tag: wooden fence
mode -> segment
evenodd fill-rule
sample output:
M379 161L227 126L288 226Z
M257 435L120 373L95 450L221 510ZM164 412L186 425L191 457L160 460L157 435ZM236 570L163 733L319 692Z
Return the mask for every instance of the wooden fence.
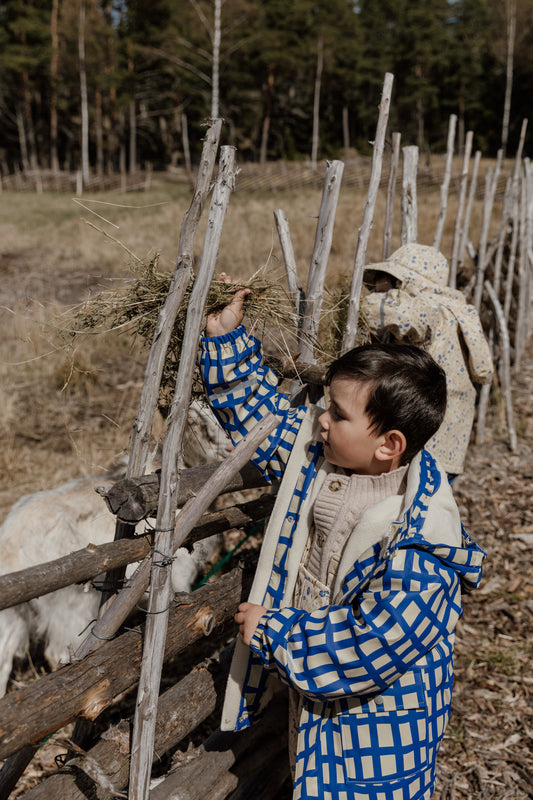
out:
M236 176L233 148L220 148L218 177L212 195L206 239L189 306L172 412L165 442L161 475L138 478L144 474L163 365L173 323L192 274L193 241L211 187L221 128L217 119L207 133L191 206L183 219L175 275L156 327L132 441L126 479L108 492L107 501L117 517L115 543L74 553L64 559L0 579L3 608L105 572L111 586L121 585L126 563L141 562L134 575L118 593L109 592L99 618L69 664L6 696L0 703L0 800L7 798L41 743L77 719L74 740L81 733L81 720L95 721L123 694L138 686L133 712L105 730L95 745L85 751L73 740L64 744L68 759L56 772L23 795L29 800L126 797L136 800L171 798L276 798L288 774L281 711L274 703L260 726L238 734L207 733L200 744L202 725L219 711L227 660L226 642L237 605L246 594L255 551L247 551L247 569L234 569L186 596L171 596L170 569L172 554L182 543L232 528L248 531L270 512L274 494L212 514L206 510L218 494L262 484L247 461L276 421L266 418L220 466L178 473L175 454L180 451L205 298L214 271L224 217ZM456 119L452 115L440 188L440 205L434 245L439 248L449 194L457 191L458 199L450 264L452 286L466 258L475 261L474 276L464 291L482 313L497 367L494 380L500 384L506 404L509 448L517 448L512 409L512 372L519 369L531 328L533 242L533 171L522 153L526 122L510 174L503 174L501 157L487 171L482 189L477 186L478 154L471 158L472 133L466 135L459 177L452 174ZM321 182L323 194L307 287L303 290L297 283L287 217L281 210L275 213L292 297L297 305L305 297L304 327L311 338L317 328L339 189L363 183L368 187L367 202L360 227L343 349L351 346L357 331L360 291L367 244L378 191L388 192L383 252L388 255L394 205L401 196L402 244L417 239L417 191L427 185L424 171L418 168L418 148L400 148L399 134L394 135L388 176L382 175L392 76L386 75L372 159L348 166L337 160L327 165L325 177L303 165L272 165L266 180L270 190ZM323 374L308 346L303 364L277 364L289 380L302 373L309 382L320 384ZM147 617L133 630L123 628L124 621L149 586ZM482 231L471 232L469 218L472 197L480 190L484 199ZM160 693L162 669L170 662L187 665L180 679ZM152 540L135 537L137 521L148 512L157 516ZM242 189L265 188L251 164L237 176ZM490 388L480 397L476 437L482 443ZM489 226L498 192L504 200L496 236L489 240ZM194 733L197 744L185 751L178 746ZM200 652L200 664L189 660Z

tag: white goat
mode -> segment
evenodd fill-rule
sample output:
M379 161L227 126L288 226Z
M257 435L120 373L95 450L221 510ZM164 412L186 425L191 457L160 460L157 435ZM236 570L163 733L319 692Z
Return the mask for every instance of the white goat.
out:
M0 527L0 574L6 574L55 559L85 547L90 543L97 545L113 541L116 519L107 508L104 501L95 491L95 487L109 480L109 475L75 479L54 488L27 495L16 502ZM5 694L14 659L26 656L31 641L44 641L44 654L52 669L68 660L71 652L83 641L82 632L98 614L99 594L89 583L83 586L73 585L0 612L0 697ZM188 455L187 466L222 459L227 455L228 444L213 418L201 406L193 404L189 418L188 445L184 448ZM186 548L180 548L173 564L172 579L174 591L190 591L200 569L212 555L221 538L215 536L195 544L190 554ZM196 459L191 459L191 452L197 453Z

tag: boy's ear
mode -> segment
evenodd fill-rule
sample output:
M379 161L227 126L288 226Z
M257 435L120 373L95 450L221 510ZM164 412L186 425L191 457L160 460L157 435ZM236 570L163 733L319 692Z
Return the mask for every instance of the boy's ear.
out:
M407 444L405 435L399 430L394 429L382 435L382 441L378 446L375 452L376 459L380 461L388 461L396 459L400 459L406 448Z

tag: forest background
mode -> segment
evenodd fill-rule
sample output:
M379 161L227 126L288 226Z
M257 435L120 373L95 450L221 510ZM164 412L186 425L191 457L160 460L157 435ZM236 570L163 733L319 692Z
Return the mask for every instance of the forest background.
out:
M223 116L227 141L238 148L240 162L310 158L339 158L352 151L370 154L385 71L395 75L389 129L402 132L402 145L416 144L426 154L445 151L449 114L458 116L458 142L464 142L464 130L475 130L475 148L492 157L508 137L502 134L502 119L509 78L509 45L512 41L512 111L508 135L510 153L515 151L523 118L528 116L533 87L533 0L289 0L82 0L3 0L0 4L0 165L3 175L30 169L92 170L101 174L150 166L157 170L177 167L198 156L206 118Z

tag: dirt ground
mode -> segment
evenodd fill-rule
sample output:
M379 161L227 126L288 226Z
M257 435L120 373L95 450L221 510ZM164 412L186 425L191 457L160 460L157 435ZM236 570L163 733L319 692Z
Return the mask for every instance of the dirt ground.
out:
M513 376L513 396L518 443L516 452L510 452L503 411L499 405L491 405L486 443L470 447L465 473L456 480L454 489L466 528L487 553L482 588L464 598L464 615L458 627L453 711L438 760L438 781L434 800L524 800L533 796L533 635L533 458L533 355L530 348L519 374ZM16 271L11 258L0 262L6 285L16 286ZM43 752L30 771L33 782L39 769L54 769Z
M438 760L438 787L433 800L522 800L533 797L533 639L532 635L533 615L533 409L531 402L533 391L533 360L529 352L528 360L513 381L513 395L518 441L517 452L510 452L501 422L493 418L490 442L470 448L465 473L456 480L455 489L463 520L472 536L487 552L481 588L464 598L464 614L458 629L452 714Z

